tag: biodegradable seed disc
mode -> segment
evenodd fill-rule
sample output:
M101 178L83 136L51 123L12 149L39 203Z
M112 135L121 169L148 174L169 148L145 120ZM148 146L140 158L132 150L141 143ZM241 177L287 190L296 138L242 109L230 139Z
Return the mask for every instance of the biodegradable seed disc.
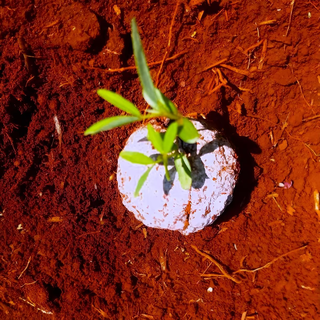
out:
M173 230L177 230L185 235L198 231L211 224L224 210L227 205L231 202L234 188L239 174L239 164L236 155L229 142L217 131L208 129L198 121L192 120L193 124L198 129L200 136L196 144L180 143L180 147L187 153L192 169L192 186L190 190L182 190L174 164L169 162L170 181L166 181L164 166L158 163L151 171L138 196L134 198L134 192L141 175L147 170L147 166L134 164L119 157L117 175L118 187L121 194L123 203L129 211L133 212L136 218L149 227ZM123 150L139 152L152 157L156 157L157 152L147 138L147 126L141 126L129 138ZM159 126L155 126L155 130L163 130Z

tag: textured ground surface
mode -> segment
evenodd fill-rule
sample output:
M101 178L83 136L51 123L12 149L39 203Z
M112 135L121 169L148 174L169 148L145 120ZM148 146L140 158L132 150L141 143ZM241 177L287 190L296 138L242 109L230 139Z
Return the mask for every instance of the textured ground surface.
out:
M264 1L248 0L215 2L156 0L101 1L95 0L1 0L0 5L0 285L0 319L251 319L319 319L319 267L320 253L319 214L315 209L314 195L320 188L320 83L319 23L320 6L318 1ZM118 92L135 103L141 111L145 108L135 70L118 69L134 65L130 40L130 19L137 19L152 75L161 90L176 103L183 114L202 113L227 135L236 148L242 169L234 200L227 210L213 225L198 233L186 237L177 232L145 228L123 207L115 179L118 155L135 125L91 137L84 137L83 132L89 125L104 117L118 114L118 110L101 100L95 92L100 86ZM160 64L167 50L167 59L159 73ZM60 136L55 128L58 122L61 128ZM200 276L204 274L221 274L225 276ZM212 261L220 262L222 271ZM210 254L211 260L201 254Z

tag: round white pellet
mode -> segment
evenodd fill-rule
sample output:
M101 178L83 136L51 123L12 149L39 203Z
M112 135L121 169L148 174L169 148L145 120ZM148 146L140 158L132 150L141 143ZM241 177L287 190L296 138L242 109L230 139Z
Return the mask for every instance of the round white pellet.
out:
M192 166L192 186L190 191L182 189L173 163L169 164L169 170L171 178L170 182L166 181L164 166L158 163L151 171L138 196L134 198L134 192L141 175L147 170L147 166L134 164L119 157L117 175L118 187L121 194L123 203L129 211L133 212L136 218L143 222L146 226L179 231L185 235L198 231L210 224L220 215L231 201L233 192L239 173L239 164L236 155L229 142L218 131L206 129L199 121L192 121L200 135L196 144L192 145L182 144L187 153L191 153L189 160ZM125 151L133 151L143 153L148 156L155 156L157 152L147 138L147 126L141 126L129 138L124 148ZM158 125L157 130L162 130Z

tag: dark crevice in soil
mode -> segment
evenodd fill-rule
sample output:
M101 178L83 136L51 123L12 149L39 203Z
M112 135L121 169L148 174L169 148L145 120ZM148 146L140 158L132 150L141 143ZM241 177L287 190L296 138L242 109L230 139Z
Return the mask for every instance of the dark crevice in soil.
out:
M96 13L94 13L97 18L98 22L100 26L100 32L99 36L95 39L91 46L91 48L87 51L93 54L98 54L103 48L106 44L109 38L108 31L109 28L112 28L112 25L107 22L104 18Z
M124 42L124 47L121 54L120 55L120 59L122 62L122 66L124 67L128 66L128 60L132 57L133 53L131 37L131 33L127 33L123 35L120 35Z

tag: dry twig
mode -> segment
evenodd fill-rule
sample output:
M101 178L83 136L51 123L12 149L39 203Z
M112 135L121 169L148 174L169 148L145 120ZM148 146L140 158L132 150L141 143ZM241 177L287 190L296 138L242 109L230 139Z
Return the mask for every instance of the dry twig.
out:
M199 250L196 246L192 245L190 246L198 253L208 259L212 262L218 267L222 274L201 274L202 277L225 277L237 283L241 283L241 280L238 279L233 276L235 275L242 272L254 273L258 271L269 267L274 263L280 259L300 250L307 248L308 245L292 250L280 256L273 259L273 260L262 266L254 269L248 269L242 268L234 272L230 275L224 268L222 265L209 255Z
M201 71L198 73L201 73L208 70L220 65L221 64L227 61L227 58L223 59L219 61L218 61L211 65L205 68Z
M314 115L316 116L309 117L302 120L304 122L310 121L320 118L320 115Z
M96 307L92 304L92 307L104 318L110 319L107 313L101 309Z
M62 132L60 124L58 119L56 115L55 114L53 118L54 122L56 131L57 131L59 144L59 150L61 153L62 139Z
M177 12L180 2L180 0L178 0L176 5L175 9L170 26L169 31L168 42L167 46L166 51L163 58L157 75L156 80L155 86L157 87L159 83L161 71L162 71L163 65L166 59L167 55L168 54L171 43L172 34L172 30L174 22Z
M290 14L288 27L286 33L285 37L286 36L288 36L291 24L293 12L295 1L296 0L292 0L291 5L291 10Z
M87 236L88 235L97 234L95 233L100 233L100 231L93 231L95 232L91 232L85 233L77 237L77 238L81 238Z
M214 258L207 254L199 250L195 245L191 245L192 248L199 254L203 256L212 262L218 267L222 274L223 275L214 275L217 276L225 277L235 282L235 283L239 283L242 282L238 279L230 275L219 262L217 262ZM201 276L208 276L203 274L202 274Z
M307 247L309 245L305 245L305 246L295 249L284 254L276 258L264 265L260 267L253 269L240 269L232 273L235 274L236 274L240 272L244 272L253 273L262 269L270 267L271 265L280 259L291 254L292 253L296 252L303 249Z
M115 69L103 69L95 67L86 67L84 68L89 69L98 70L107 73L118 73L131 70L136 70L137 67L135 66L129 66L131 67L126 67ZM185 50L171 57L166 59L166 61L171 61L185 54L187 51ZM148 64L149 68L156 66L162 63L162 61L155 61L157 62L152 62Z
M316 6L310 1L307 3L309 3L318 11L320 11L320 9Z
M306 99L304 94L303 91L302 87L298 79L295 77L300 89L300 91L304 100L308 106L309 107L310 107L313 113L314 115L315 113L315 112L311 105L310 105Z
M31 261L31 255L29 258L26 266L20 274L18 278L19 280L23 274L27 269Z
M278 21L274 20L269 20L261 22L257 25L259 26L268 25L274 24Z
M258 69L261 70L263 66L264 61L266 56L267 48L267 44L268 42L266 38L263 42L263 46L260 60L258 65Z
M260 40L259 42L251 46L243 51L243 53L247 55L249 52L250 51L258 47L262 44L264 40Z
M237 73L250 77L251 75L252 74L248 71L239 69L225 64L220 64L221 67L228 69L236 73Z
M320 191L316 190L315 189L314 194L315 210L317 214L319 219L320 219L320 207L319 200L320 202L319 197L319 192Z

